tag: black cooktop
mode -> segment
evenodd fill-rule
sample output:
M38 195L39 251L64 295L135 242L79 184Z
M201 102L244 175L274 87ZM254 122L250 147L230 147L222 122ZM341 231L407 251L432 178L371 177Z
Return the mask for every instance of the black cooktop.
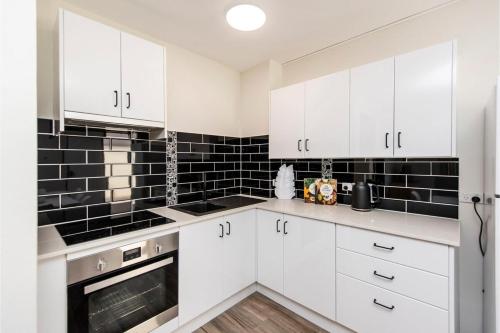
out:
M90 219L83 221L86 226L82 232L79 230L70 230L74 228L71 223L67 225L63 224L57 225L56 228L67 245L72 245L125 233L176 222L173 220L148 211L137 211L139 212L127 213L104 217Z

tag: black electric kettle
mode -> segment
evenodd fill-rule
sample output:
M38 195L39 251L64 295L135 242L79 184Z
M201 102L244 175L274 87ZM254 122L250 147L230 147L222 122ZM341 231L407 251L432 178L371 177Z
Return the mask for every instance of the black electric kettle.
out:
M375 206L380 200L378 188L375 183L369 182L365 182L361 181L354 184L352 190L352 196L351 205L353 210L362 211L369 211L375 207Z

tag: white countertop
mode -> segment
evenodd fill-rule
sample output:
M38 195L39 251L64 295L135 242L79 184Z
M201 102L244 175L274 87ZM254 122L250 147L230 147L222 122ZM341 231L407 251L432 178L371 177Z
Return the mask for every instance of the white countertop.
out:
M307 204L298 199L286 200L271 199L266 202L210 214L203 216L194 216L165 207L152 209L150 211L176 221L177 222L168 224L73 245L67 246L57 231L53 226L39 228L38 239L38 259L41 260L63 255L115 244L119 246L132 239L173 229L177 229L182 226L236 213L255 208L328 222L416 239L458 247L460 243L460 224L459 220L380 210L375 210L368 212L360 212L354 211L347 205L326 206Z

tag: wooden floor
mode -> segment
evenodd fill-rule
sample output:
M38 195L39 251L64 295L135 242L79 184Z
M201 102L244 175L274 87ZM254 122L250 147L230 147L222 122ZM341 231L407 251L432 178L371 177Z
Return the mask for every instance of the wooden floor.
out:
M297 315L266 297L259 293L255 293L247 298L195 331L195 333L245 333L249 332L256 333L291 333L326 332L312 323Z

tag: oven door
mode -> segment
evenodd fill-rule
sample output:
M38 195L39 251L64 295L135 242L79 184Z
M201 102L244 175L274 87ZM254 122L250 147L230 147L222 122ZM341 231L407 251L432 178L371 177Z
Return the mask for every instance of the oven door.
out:
M140 263L83 281L68 286L68 332L73 333L103 332L107 333L130 332L149 332L174 318L178 316L178 254L176 250Z

